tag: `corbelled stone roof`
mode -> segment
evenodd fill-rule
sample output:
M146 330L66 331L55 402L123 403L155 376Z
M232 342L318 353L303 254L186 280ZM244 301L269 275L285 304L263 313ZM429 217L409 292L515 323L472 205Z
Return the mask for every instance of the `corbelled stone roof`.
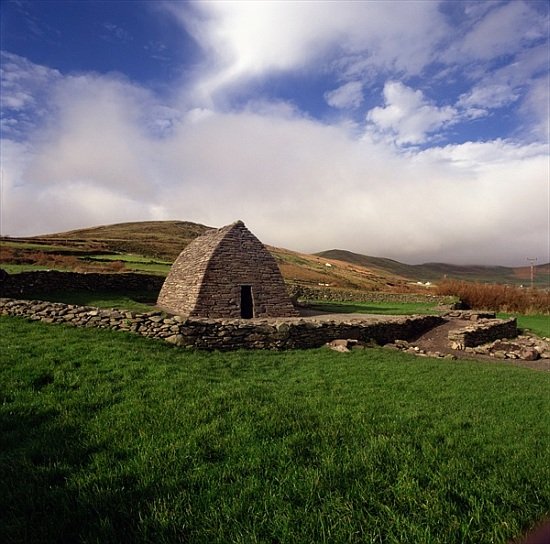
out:
M181 253L174 263L159 294L158 305L172 313L196 317L241 317L241 298L242 288L249 289L252 296L254 317L281 317L297 315L287 294L285 285L275 260L265 247L246 227L241 220L219 229L210 231L191 242Z

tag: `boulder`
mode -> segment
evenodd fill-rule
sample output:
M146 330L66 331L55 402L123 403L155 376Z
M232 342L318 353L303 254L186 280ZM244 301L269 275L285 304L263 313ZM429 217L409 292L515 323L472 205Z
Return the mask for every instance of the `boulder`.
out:
M533 361L539 359L540 355L540 353L534 348L529 347L525 347L518 352L517 355L519 359L527 361Z

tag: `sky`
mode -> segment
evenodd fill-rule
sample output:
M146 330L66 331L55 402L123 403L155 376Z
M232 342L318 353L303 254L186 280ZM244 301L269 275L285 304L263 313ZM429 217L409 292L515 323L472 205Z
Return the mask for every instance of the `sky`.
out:
M413 263L436 262L522 266L535 256L540 264L550 261L549 77L550 72L549 3L545 1L468 1L406 0L338 2L304 1L44 1L4 0L1 4L1 140L0 231L3 236L28 236L127 221L184 220L219 227L241 219L264 243L308 253L336 248Z

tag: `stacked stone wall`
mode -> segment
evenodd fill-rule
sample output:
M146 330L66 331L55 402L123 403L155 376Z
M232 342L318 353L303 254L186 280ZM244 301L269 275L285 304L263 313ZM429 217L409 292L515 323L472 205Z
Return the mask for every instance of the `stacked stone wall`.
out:
M429 294L413 293L396 293L376 291L368 291L322 287L317 288L292 284L288 286L289 293L292 299L306 302L311 301L346 302L365 302L420 303L434 303L444 305L453 305L456 301L456 297L442 296Z
M0 279L0 296L23 298L40 293L44 293L60 291L122 291L149 292L153 296L159 292L164 281L164 277L160 276L132 273L112 274L67 272L55 271L40 271L24 272L16 274L7 274L1 270Z
M503 338L515 338L518 334L516 317L506 319L490 319L479 321L472 325L462 328L450 331L448 336L451 349L462 349L479 346Z
M106 273L86 273L51 271L33 271L9 274L0 269L0 296L7 297L21 298L38 293L43 293L59 291L78 291L82 290L97 291L141 291L150 292L153 299L159 293L165 280L163 276L145 274L129 273L110 274ZM425 294L394 293L374 292L307 287L292 285L286 285L290 298L306 301L355 302L408 302L415 303L432 302L440 304L450 304L454 298Z
M316 348L332 340L340 338L356 339L366 342L373 341L382 345L399 339L411 340L443 322L439 316L415 316L388 318L383 320L317 321L296 318L253 320L230 319L222 320L187 318L180 316L169 316L160 312L139 313L58 303L0 298L0 315L18 316L47 323L66 324L81 327L93 327L131 332L152 338L161 339L176 345L211 350L258 349L278 350Z

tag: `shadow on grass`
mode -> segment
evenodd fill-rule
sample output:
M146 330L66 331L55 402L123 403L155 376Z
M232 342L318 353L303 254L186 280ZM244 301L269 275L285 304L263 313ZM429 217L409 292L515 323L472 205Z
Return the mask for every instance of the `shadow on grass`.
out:
M429 312L430 308L416 307L412 310L403 305L390 306L386 305L382 306L378 305L370 306L366 304L358 304L348 303L344 304L332 303L311 303L306 306L307 310L317 311L325 313L355 313L372 314L393 315L397 315L410 313L433 313L433 308L431 312Z
M139 512L149 509L148 498L153 494L130 473L116 470L127 455L119 451L115 460L106 445L90 443L75 425L62 422L63 414L53 409L33 413L32 409L23 411L0 411L0 480L4 489L0 496L0 542L20 543L129 542L143 541L144 533L151 542L169 542L174 534L166 534L163 528L149 521L149 527L142 527ZM105 466L110 453L110 463Z

